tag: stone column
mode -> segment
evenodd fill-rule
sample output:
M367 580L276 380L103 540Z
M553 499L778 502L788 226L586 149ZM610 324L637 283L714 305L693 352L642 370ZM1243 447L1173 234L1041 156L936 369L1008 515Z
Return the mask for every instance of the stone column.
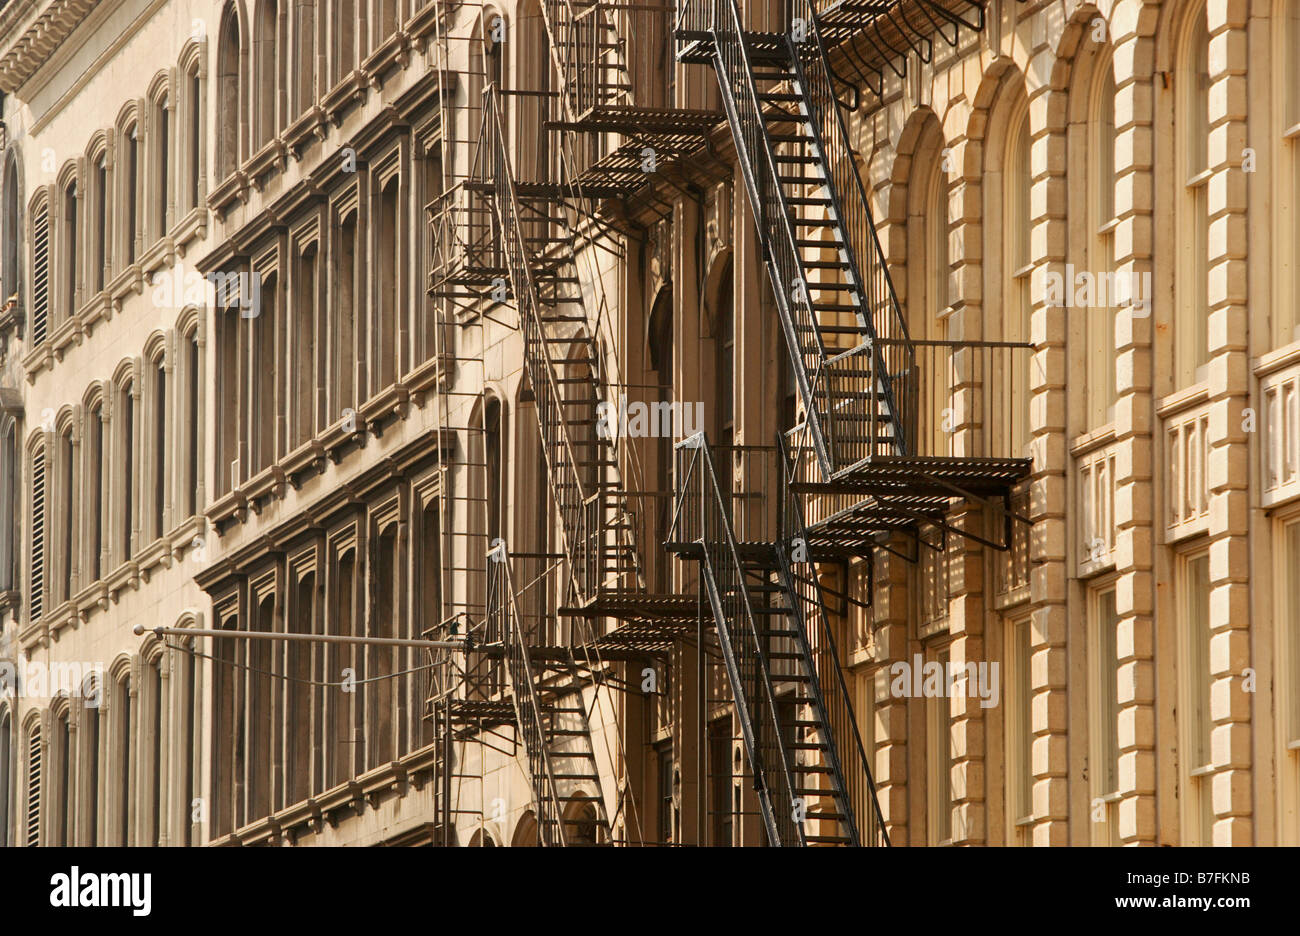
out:
M1117 401L1115 410L1116 454L1114 519L1116 528L1116 588L1119 725L1119 828L1124 844L1154 844L1157 831L1154 677L1154 620L1153 529L1152 344L1154 320L1150 303L1144 309L1120 308L1116 322ZM1112 18L1116 96L1115 210L1118 223L1114 233L1116 271L1125 278L1150 273L1153 235L1153 85L1155 13L1132 1L1116 9Z
M1253 695L1242 688L1241 675L1251 664L1250 644L1249 457L1244 411L1248 405L1250 371L1248 347L1247 206L1248 176L1242 169L1243 151L1247 146L1248 3L1211 0L1207 4L1210 73L1208 166L1212 174L1208 186L1209 233L1208 280L1209 333L1209 413L1207 482L1210 496L1210 655L1213 776L1211 780L1214 845L1248 845L1253 843L1251 755L1251 715Z
M1067 308L1046 304L1043 275L1049 268L1063 272L1068 236L1066 209L1068 203L1067 134L1069 88L1055 88L1049 83L1036 84L1035 77L1049 69L1027 68L1031 147L1031 256L1035 269L1031 282L1031 352L1024 358L1028 365L1032 465L1030 477L1029 510L1033 524L1030 540L1031 663L1030 672L1032 746L1029 764L1033 779L1034 846L1065 845L1069 843L1068 671L1067 467L1069 460L1067 429Z

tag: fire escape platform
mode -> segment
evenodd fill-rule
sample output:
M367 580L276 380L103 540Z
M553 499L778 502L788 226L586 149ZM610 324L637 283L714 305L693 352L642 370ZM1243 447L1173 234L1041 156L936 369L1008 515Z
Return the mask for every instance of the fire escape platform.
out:
M592 107L572 121L548 121L545 125L547 129L627 134L632 135L661 134L705 136L726 119L725 114L719 111L696 109L652 108L629 105L599 105Z
M674 34L679 44L677 55L678 60L687 64L709 64L713 62L714 48L714 36L710 31L679 29ZM743 34L747 51L752 61L756 63L784 59L786 54L786 37L785 33L748 31Z
M559 614L592 619L608 617L620 622L615 629L596 638L592 645L603 657L616 658L621 654L632 656L668 652L676 641L693 636L696 629L698 610L698 597L693 595L603 591L582 606L559 609Z
M794 481L791 486L794 491L804 494L842 494L887 497L951 497L965 494L984 497L1002 495L1029 473L1031 460L1022 458L925 456L876 456L844 469L828 481Z
M838 0L817 13L817 23L827 47L832 48L842 43L862 36L864 32L870 31L866 60L868 65L879 66L887 54L898 54L914 46L919 37L953 28L956 20L973 29L978 22L980 3L975 0L913 0L901 3L896 0ZM973 8L978 19L972 20L969 13Z

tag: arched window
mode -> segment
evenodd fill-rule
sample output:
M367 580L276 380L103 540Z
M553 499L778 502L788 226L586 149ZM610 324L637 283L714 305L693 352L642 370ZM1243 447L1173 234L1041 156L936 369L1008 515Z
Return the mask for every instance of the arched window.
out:
M294 290L294 319L291 343L294 365L291 376L294 386L292 402L291 449L303 445L312 438L315 431L315 415L317 407L316 324L319 293L318 270L318 245L314 242L304 247L298 257Z
M378 338L377 344L376 383L370 388L373 393L394 385L398 371L399 304L401 267L400 262L400 177L395 175L384 184L379 196L378 239L376 257L378 270L377 285L379 297L376 326Z
M172 476L168 459L169 447L168 436L169 400L167 369L164 350L160 347L156 357L149 361L152 420L150 444L152 487L152 497L149 505L151 522L147 536L150 542L162 536L167 532L168 520L167 514L170 503L169 483Z
M1008 131L1004 178L1003 251L1008 293L1002 325L1003 341L1026 341L1030 338L1032 305L1031 292L1032 267L1031 246L1032 217L1031 196L1032 179L1031 164L1031 140L1027 102L1021 93L1013 105L1007 127ZM1016 456L1026 456L1030 440L1029 418L1031 391L1026 368L1014 366L1024 360L1013 355L1007 358L1007 398L1012 401L1009 432L1010 453Z
M46 845L67 846L75 844L75 804L72 763L72 735L70 709L65 701L54 716L52 746L52 776L50 804L50 833Z
M237 813L237 824L241 826L266 816L271 812L272 780L275 770L273 717L248 718L244 723L242 744L246 806L242 814ZM236 679L246 680L246 711L257 713L272 713L273 698L277 681L273 676L274 658L276 644L266 639L247 640L247 671L237 669ZM253 617L251 627L253 631L272 632L280 630L277 620L281 613L275 592L269 589L252 597Z
M91 217L90 274L91 288L97 295L105 286L108 274L109 201L107 153L100 153L93 158L90 168L89 187L90 199L89 210Z
M243 123L244 83L241 63L242 57L241 31L236 4L230 3L224 9L219 37L217 72L218 92L217 125L217 176L223 180L236 170L243 156Z
M11 778L13 767L12 740L12 717L9 710L6 708L0 712L0 848L11 845L11 820L10 816Z
M229 307L217 309L215 313L216 354L214 380L216 395L214 445L214 495L219 498L230 492L240 481L238 468L239 454L238 448L244 419L240 359L242 321L237 303Z
M673 295L671 285L660 290L651 310L648 328L648 342L649 364L655 373L656 397L659 401L670 404L669 412L676 401L674 382L674 365L675 361ZM655 443L655 491L668 492L673 490L674 456L674 439L670 433L660 433ZM655 591L667 594L671 589L670 574L671 566L663 552L655 550L654 554L655 568ZM661 495L658 508L658 542L668 539L673 511L673 498Z
M1098 287L1096 308L1086 309L1087 401L1087 427L1097 428L1111 420L1117 396L1115 365L1115 323L1116 309L1114 229L1116 225L1114 192L1115 178L1115 104L1116 88L1111 61L1108 56L1096 62L1090 90L1088 114L1087 221L1087 270L1094 274Z
M183 469L179 476L181 520L195 516L203 505L202 491L203 483L202 457L204 408L203 403L203 358L199 335L200 326L197 318L182 338L178 386L184 395L181 446L178 450L182 459Z
M40 443L31 451L30 459L31 497L30 501L31 519L31 543L29 565L29 621L34 622L41 619L44 607L46 587L46 575L48 559L46 535L48 519L47 493L48 489L47 462L44 444Z
M286 641L283 646L283 671L287 677L284 687L284 750L280 758L284 768L279 807L283 808L305 800L311 792L313 753L312 737L313 705L313 690L311 686L313 667L312 644L300 641ZM317 577L314 569L300 576L290 595L291 604L288 616L288 632L298 634L312 634L317 632Z
M165 769L163 738L167 729L167 714L169 707L165 692L166 684L163 674L163 651L160 647L145 666L143 711L147 732L142 739L146 756L142 781L144 793L143 806L146 820L145 843L153 847L164 844L166 836L166 817L163 811L163 790L167 780Z
M279 277L275 272L264 277L261 292L261 311L256 317L242 320L249 323L252 338L251 363L249 374L251 408L248 417L248 448L251 458L251 464L244 477L252 477L273 464L277 457L276 423L280 405L280 372L277 366L280 328L279 291Z
M278 0L259 0L255 20L254 52L255 56L254 87L256 96L254 116L255 136L254 148L258 149L270 142L280 129L283 112L279 102L285 86L285 78L282 60L285 50L279 13Z
M302 114L314 103L316 96L315 82L316 78L316 0L299 0L294 4L297 14L295 26L295 45L296 49L295 72L295 98L293 111L296 117Z
M106 474L104 439L105 428L103 403L100 399L90 407L85 418L83 436L85 475L87 482L84 486L85 494L85 504L82 513L85 525L83 538L85 542L84 567L87 573L83 578L86 583L98 581L102 576L104 485Z
M55 515L59 518L57 601L67 601L74 595L76 587L76 548L78 541L77 513L79 509L78 494L80 475L71 421L59 430L57 452L59 480Z
M21 219L20 215L21 195L18 179L17 156L11 152L6 159L3 186L3 226L0 230L2 257L0 261L0 299L6 301L19 295L19 246L21 242Z
M65 321L76 313L78 306L78 266L79 256L78 245L80 204L77 180L70 179L63 190L63 228L61 234L62 247L60 261L62 283L61 284L58 320Z
M29 847L36 847L42 844L42 816L44 749L39 718L33 718L28 722L24 739L26 760L25 815L25 833L24 842Z
M17 590L17 552L15 548L19 527L18 505L21 501L15 484L22 473L18 470L17 426L14 418L0 419L0 591Z
M205 106L200 54L195 54L192 60L185 68L181 76L182 84L180 88L184 137L180 147L183 156L180 162L184 176L181 182L182 206L185 211L196 209L201 205L205 188L203 176L205 133L204 117Z
M150 221L153 228L151 239L165 237L170 229L170 219L173 213L172 198L172 185L173 175L171 166L172 148L171 120L172 114L172 96L165 89L152 103L152 158L153 168L151 208L152 214Z
M96 674L88 678L83 690L84 703L80 718L81 754L78 772L78 798L81 804L81 812L84 832L80 844L93 847L99 844L99 825L100 769L102 753L102 729L101 706L104 689L100 675Z
M907 226L909 243L921 244L923 249L913 256L909 250L909 265L913 257L919 262L909 267L906 308L910 336L919 340L944 340L947 336L948 311L950 306L949 198L949 178L943 167L944 136L938 118L932 115L927 117L918 138L908 190ZM950 370L947 352L942 349L926 350L923 345L917 352L919 395L915 427L910 428L915 440L914 449L920 455L948 455L950 433L943 431L943 410L950 406Z
M1179 233L1177 240L1176 317L1174 330L1175 388L1188 386L1203 378L1208 359L1208 280L1209 216L1208 197L1210 173L1208 166L1209 75L1208 52L1209 41L1205 9L1202 4L1191 14L1184 27L1179 47L1176 74L1176 181L1182 185L1177 202L1176 229Z
M714 328L716 431L717 444L722 447L729 447L734 443L735 425L735 399L734 394L736 347L736 325L734 303L734 268L729 257L718 278L713 302Z
M372 645L367 647L365 672L367 680L373 680L369 694L370 704L366 718L367 766L373 768L390 762L401 752L405 711L403 699L409 680L406 676L395 676L401 667L399 647ZM398 546L397 524L393 523L378 531L372 556L373 568L372 584L375 613L371 615L369 636L384 639L398 638L401 587L400 574L401 559Z
M360 713L356 708L365 692L349 692L336 681L326 692L325 732L327 740L324 788L332 787L352 777L356 771L358 747L354 742L359 735ZM350 548L338 555L334 563L330 593L331 605L336 615L330 633L346 636L359 635L357 607L358 591L356 549ZM356 645L331 644L326 652L328 673L340 673L348 666L360 672L363 648Z
M415 325L419 337L417 346L419 350L415 364L432 360L444 339L439 337L438 332L442 316L439 304L442 300L426 295L423 290L417 307L423 309ZM421 190L418 204L429 205L437 201L443 193L443 153L442 140L440 136L423 147L419 176ZM433 223L420 224L422 252L420 269L432 269L439 261L439 254L446 245L438 243L438 228Z
M121 168L120 199L122 207L120 212L122 253L127 265L135 263L141 253L142 236L139 226L139 206L141 195L139 170L140 146L138 124L133 121L123 129L120 152Z
M135 741L136 706L129 667L124 667L114 681L110 723L112 733L111 762L112 785L109 798L109 806L112 819L108 844L121 846L136 845L134 831L136 792L136 774L132 768L136 750Z
M31 333L33 345L38 345L48 337L50 323L49 319L50 301L50 257L49 253L50 223L48 203L43 198L32 211L32 235L31 239L32 271L32 298Z
M440 512L441 506L439 498L435 495L424 504L420 514L420 546L418 583L420 604L420 618L426 630L444 621L443 590L443 573ZM418 677L416 702L422 706L431 695L433 672L422 665L417 671ZM423 746L433 740L432 734L433 726L428 719L418 718L415 728L419 733L417 746Z
M242 672L244 645L251 642L228 638L213 638L212 643L212 677L208 702L212 713L212 726L210 734L211 753L210 757L212 798L209 827L210 838L218 838L234 830L237 821L236 816L235 792L242 782L235 780L242 766L236 761L237 735L243 727L235 718L239 710L236 698L237 692L242 692ZM240 622L236 610L232 605L218 612L216 630L240 629Z
M139 402L133 378L127 378L119 387L115 409L117 464L120 468L115 501L115 513L118 519L118 539L116 553L118 562L130 560L134 552L135 542L134 532L139 529L137 513L138 503L135 494L136 472L138 468L136 442Z
M332 346L331 383L334 396L330 412L331 423L343 418L345 409L356 407L360 377L357 372L359 360L358 351L361 336L357 328L357 284L359 276L357 242L357 213L353 209L344 216L339 226L335 262L335 294L336 308Z
M1277 184L1278 227L1274 238L1277 272L1273 304L1273 340L1276 347L1300 340L1300 261L1296 258L1300 241L1300 4L1290 0L1279 0L1281 28L1277 29L1279 66L1271 72L1282 83L1280 87L1275 83L1276 99L1274 104L1281 155Z

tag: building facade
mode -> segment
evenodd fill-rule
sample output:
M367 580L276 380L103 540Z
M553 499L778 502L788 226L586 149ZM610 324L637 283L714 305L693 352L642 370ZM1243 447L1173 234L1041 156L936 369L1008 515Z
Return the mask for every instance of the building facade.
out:
M1300 845L1300 266L1300 2L913 0L883 5L679 0L677 7L536 0L482 4L413 0L15 0L0 7L4 145L0 198L0 843L8 845L1067 845Z

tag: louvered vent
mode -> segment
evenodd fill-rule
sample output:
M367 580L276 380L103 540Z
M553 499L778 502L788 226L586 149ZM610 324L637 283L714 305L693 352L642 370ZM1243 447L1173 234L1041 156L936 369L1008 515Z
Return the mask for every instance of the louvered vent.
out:
M40 845L40 811L42 776L42 757L40 731L35 728L31 733L29 739L28 768L26 845L33 847Z
M30 620L35 621L41 618L43 611L43 594L45 563L46 479L44 451L39 451L32 458L32 524L30 582Z
M42 208L35 217L33 223L33 306L32 331L34 344L38 344L46 338L49 318L49 217L47 208Z

